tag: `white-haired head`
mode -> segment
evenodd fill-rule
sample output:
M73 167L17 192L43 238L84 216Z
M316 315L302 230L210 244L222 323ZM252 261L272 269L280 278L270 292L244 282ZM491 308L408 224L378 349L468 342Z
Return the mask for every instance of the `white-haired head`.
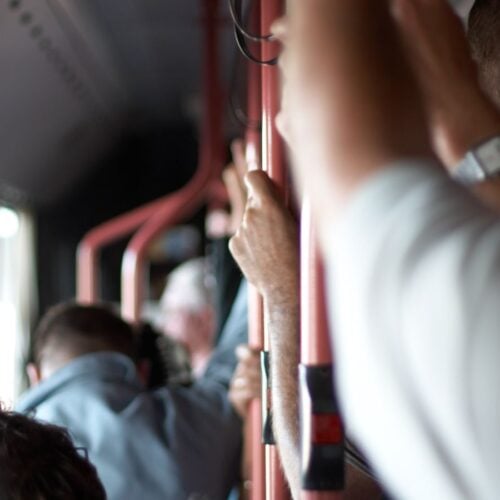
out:
M197 359L203 359L203 363L200 360L200 366L205 362L213 346L215 330L215 316L213 304L213 294L214 280L206 258L197 258L188 261L179 266L170 273L160 304L162 313L162 328L165 334L184 344L191 356L191 360L194 372L201 372L197 368Z
M161 305L162 309L168 309L172 307L182 307L190 310L194 312L208 306L212 306L213 302L213 278L206 258L200 257L185 262L177 267L169 274L165 288L161 298Z

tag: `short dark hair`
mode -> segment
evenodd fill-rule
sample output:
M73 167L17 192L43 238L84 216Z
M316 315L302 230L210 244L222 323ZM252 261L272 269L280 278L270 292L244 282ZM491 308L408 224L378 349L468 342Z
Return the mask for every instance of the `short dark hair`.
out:
M113 351L122 353L135 360L135 337L133 328L116 314L108 307L103 305L83 305L72 302L55 305L44 315L34 333L33 338L33 354L35 363L39 365L43 357L49 358L56 353L62 352L72 357L76 357L86 354L103 351Z
M66 430L56 426L42 423L18 413L3 411L0 405L0 499L9 500L106 500L106 494L95 468L88 460L73 444Z
M495 102L500 107L500 0L476 0L469 14L468 29L468 37L472 56L478 65L480 81L484 89Z

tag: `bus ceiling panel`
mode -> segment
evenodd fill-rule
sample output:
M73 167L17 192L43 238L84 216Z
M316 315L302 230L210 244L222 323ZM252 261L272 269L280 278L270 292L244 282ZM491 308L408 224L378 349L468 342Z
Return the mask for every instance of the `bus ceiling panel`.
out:
M98 86L101 93L105 95L105 100L119 106L126 106L128 98L127 91L127 86L120 71L114 54L108 43L106 35L100 30L100 26L92 16L87 7L87 3L80 0L43 0L49 9L65 36L80 64L83 72Z
M48 0L7 0L0 4L0 66L2 70L0 85L0 196L14 201L41 204L54 202L83 175L102 153L103 145L112 142L124 105L120 92L110 89L109 74L101 73L97 65L90 69L89 61L84 62L70 35L61 25Z
M85 7L88 13L100 26L101 32L105 33L110 47L112 47L125 80L134 99L134 104L139 116L156 121L170 123L185 119L186 112L193 97L201 91L200 69L202 64L201 53L202 40L200 28L203 20L200 8L203 4L203 0L179 0L175 1L155 0L122 0L118 2L109 0L86 0ZM229 72L235 52L235 46L225 0L221 0L221 55L224 60L222 65L225 80L229 81Z

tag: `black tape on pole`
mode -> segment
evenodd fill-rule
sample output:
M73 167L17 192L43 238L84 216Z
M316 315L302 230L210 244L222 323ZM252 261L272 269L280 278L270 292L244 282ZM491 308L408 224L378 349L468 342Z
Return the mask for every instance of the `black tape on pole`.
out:
M302 488L307 491L337 491L344 489L345 479L344 452L344 436L343 427L333 386L333 365L306 366L302 364L299 368L301 408L301 429L302 451L301 459L302 471Z
M270 353L267 351L261 351L261 367L262 389L262 420L263 424L262 431L263 432L262 439L264 445L275 445L275 441L272 422L272 391L271 384L270 361Z

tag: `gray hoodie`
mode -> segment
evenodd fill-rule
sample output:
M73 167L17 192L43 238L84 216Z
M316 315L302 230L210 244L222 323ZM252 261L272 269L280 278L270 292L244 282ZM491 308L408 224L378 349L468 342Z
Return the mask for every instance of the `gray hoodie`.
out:
M17 405L17 410L25 413L34 411L37 418L68 428L77 446L85 448L96 467L110 500L180 500L191 499L222 500L226 498L237 477L240 464L241 423L227 400L227 386L235 364L234 347L246 339L245 294L243 288L227 323L221 344L205 376L189 387L167 387L152 391L146 390L138 379L133 362L125 356L112 352L102 352L79 357L27 392Z

